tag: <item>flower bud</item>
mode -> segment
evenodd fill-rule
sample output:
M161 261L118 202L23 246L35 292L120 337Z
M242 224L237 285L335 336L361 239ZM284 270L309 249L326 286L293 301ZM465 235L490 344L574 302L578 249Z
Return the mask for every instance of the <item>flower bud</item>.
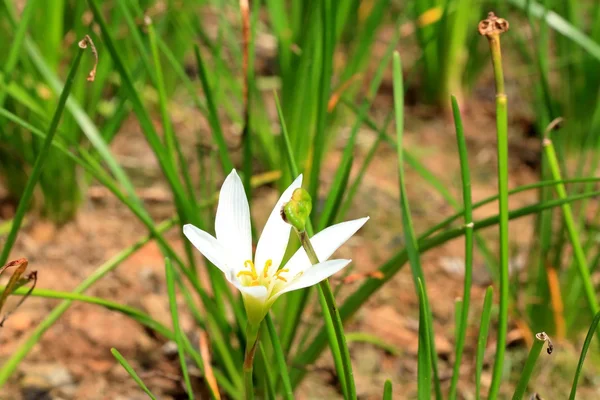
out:
M299 188L293 192L291 200L282 207L281 214L282 217L285 222L290 224L299 232L304 232L306 224L312 209L312 199L308 192L305 189Z

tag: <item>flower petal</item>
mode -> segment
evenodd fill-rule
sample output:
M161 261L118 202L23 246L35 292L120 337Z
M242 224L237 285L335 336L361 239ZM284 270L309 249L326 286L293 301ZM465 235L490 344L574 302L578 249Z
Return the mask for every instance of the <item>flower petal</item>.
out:
M256 248L255 259L255 264L259 275L262 274L265 263L268 259L272 259L272 265L269 270L271 275L275 273L279 267L286 251L289 240L291 225L283 221L281 214L281 210L284 204L290 201L293 192L302 185L302 175L300 175L294 181L283 193L275 205L264 227Z
M320 262L324 262L342 245L365 224L369 217L365 217L359 219L343 222L329 227L313 236L310 240ZM289 269L290 277L312 266L304 249L300 248L291 258L288 262L285 267Z
M351 262L351 260L337 259L323 262L312 266L304 271L302 275L294 280L277 294L278 295L292 291L308 287L316 284L331 276L345 267Z
M183 228L183 233L190 241L202 254L205 257L228 277L231 271L228 265L226 253L218 240L206 232L190 224L186 224Z
M226 251L228 256L233 264L231 267L235 269L242 269L245 260L252 260L252 243L249 207L243 185L235 170L232 171L225 180L220 191L219 200L216 216L215 225L216 238Z

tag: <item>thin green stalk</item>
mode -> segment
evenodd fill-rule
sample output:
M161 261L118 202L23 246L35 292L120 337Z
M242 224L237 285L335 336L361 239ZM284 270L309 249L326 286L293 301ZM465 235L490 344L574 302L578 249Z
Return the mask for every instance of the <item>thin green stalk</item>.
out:
M169 257L165 259L166 280L173 330L179 356L180 365L188 397L190 400L194 400L194 396L193 389L187 368L187 365L185 357L185 346L182 338L185 334L182 330L179 321L177 306L174 271Z
M392 387L392 383L389 379L385 381L384 389L383 400L392 400L393 392Z
M205 95L209 122L212 131L213 139L217 144L223 170L227 173L233 169L233 163L230 157L229 152L218 116L217 109L214 101L213 94L208 77L205 64L201 56L199 47L197 45L193 47L199 76L203 89Z
M329 313L331 317L336 339L340 352L343 370L347 391L347 398L352 400L357 398L349 349L347 345L343 329L343 324L328 280L327 279L318 284L322 291L327 307ZM319 264L319 260L306 232L297 232L301 243L312 265Z
M592 339L594 335L597 331L600 320L600 312L595 315L595 316L591 324L585 339L580 356L576 372L574 376L573 382L569 398L569 400L575 400L577 387L578 383L583 367L587 352L591 344Z
M338 316L333 315L339 311L335 303L335 297L332 292L327 279L319 284L319 299L323 313L324 323L324 327L339 378L343 393L347 397L350 392L347 377L348 373L342 358L343 348L347 348L346 343L339 344L339 332L343 332L343 326ZM287 331L282 329L285 349L288 350L292 343L295 335L298 331L298 326L300 322L300 317L308 301L310 292L310 287L305 289L296 297L290 296L289 304L293 311L285 313L290 317L286 320ZM284 139L284 144L288 161L289 169L293 176L298 176L298 171L297 166L281 108L276 93L275 95L276 104L282 129L282 135ZM313 232L310 218L306 219L306 232L309 236ZM326 299L325 291L330 293Z
M36 8L36 4L38 0L28 0L21 14L21 19L16 28L11 42L11 46L2 69L4 74L0 78L0 88L4 88L0 93L0 107L4 106L4 102L7 92L5 89L12 79L12 74L16 66L22 51L22 45L26 35L28 27L33 15L33 12Z
M427 296L420 278L417 278L418 284L417 290L419 299L419 330L418 353L418 369L417 376L418 392L417 396L419 400L429 400L433 397L431 395L432 373L432 354L429 320L429 314Z
M487 342L491 316L491 312L493 296L493 287L489 286L486 291L482 310L479 335L478 337L476 355L475 380L475 396L476 400L479 400L481 396L480 394L481 378L483 367L485 351Z
M34 164L33 169L25 187L17 208L10 231L7 237L0 256L0 265L4 265L16 240L18 232L26 212L29 207L33 193L42 172L43 166L49 154L52 141L55 135L74 81L85 47L80 46L71 65L63 90L61 94L46 137L39 152Z
M262 343L259 343L262 367L262 371L265 375L263 381L264 379L265 384L267 399L272 400L276 400L276 395L275 380L273 376L269 367L267 354Z
M400 349L394 345L387 342L375 335L370 334L362 332L350 332L345 335L348 343L367 343L373 346L377 347L394 356L398 356L402 353Z
M121 355L117 349L111 347L111 352L117 360L123 367L131 377L138 385L149 397L152 400L157 400L153 394L141 379L139 376L125 358Z
M508 29L508 21L497 17L493 13L489 13L487 19L480 22L479 27L480 34L486 36L489 43L496 88L496 117L498 172L500 253L499 263L500 267L500 282L498 330L496 352L491 385L488 398L495 399L498 395L503 374L504 358L508 325L509 282L509 264L508 217L509 212L508 205L508 140L507 99L504 84L500 39L500 35Z
M422 337L429 340L424 352L419 355L426 354L431 358L427 364L433 371L433 382L437 399L442 399L442 394L438 370L437 353L434 339L433 326L433 316L429 307L424 274L421 266L420 259L421 252L419 248L415 233L407 197L404 170L403 136L404 132L404 96L400 55L395 51L393 59L394 107L396 122L396 142L398 162L398 173L400 192L400 204L402 216L402 221L407 252L415 289L418 293L421 289L425 292L423 310L426 313L421 316L425 322L424 326L419 327L428 329L427 335ZM429 380L428 385L432 383L429 378L430 370L419 375ZM426 398L429 392L420 390L419 398ZM419 362L419 369L423 368L423 363ZM420 347L425 345L420 343Z
M283 398L290 400L294 398L292 389L286 364L285 355L283 352L276 330L271 317L269 313L266 314L265 320L271 342L279 370L279 374L278 378L281 379L284 389Z
M407 249L402 249L397 252L377 269L383 274L383 278L369 278L355 291L349 296L339 309L341 317L345 321L357 312L364 303L399 271L403 268L408 259ZM600 195L600 190L579 195L569 196L568 198L536 203L513 210L509 214L509 220L536 214L542 211L569 203ZM324 326L315 336L311 343L302 353L298 355L294 363L296 365L308 365L314 362L326 346L327 332ZM433 248L463 235L466 228L463 226L442 232L432 237L419 236L418 240L419 248L422 254ZM474 231L497 225L500 219L499 215L495 215L475 222ZM295 370L291 375L292 385L296 386L307 372L303 370Z
M534 342L531 348L527 359L522 371L514 393L512 399L515 400L521 400L525 393L529 381L534 368L541 351L544 343L548 342L548 354L551 354L552 350L550 339L545 332L536 333Z
M254 399L253 369L254 358L257 346L258 347L260 326L256 327L248 323L246 331L246 347L243 368L245 395L245 400L250 400Z
M589 269L585 253L581 244L576 224L569 204L563 204L562 207L563 216L570 242L573 248L573 252L581 279L583 283L585 295L590 309L594 315L600 311L600 307L596 296ZM552 142L549 138L545 138L543 142L544 151L554 180L561 180L561 174L557 157ZM559 198L564 199L568 196L564 184L558 183L555 188Z
M462 306L460 310L460 323L457 327L456 347L455 359L449 394L449 400L455 400L456 394L460 371L460 365L463 353L469 312L472 277L473 251L473 221L470 170L468 160L466 143L462 121L458 104L456 98L452 95L452 104L461 169L464 210L465 236L465 270L463 291Z
M333 72L333 59L335 47L335 26L337 1L329 0L320 1L321 30L320 35L322 40L321 47L321 63L320 68L314 68L315 72L320 70L316 125L316 129L314 133L312 147L312 162L310 166L310 170L309 193L313 199L318 199L319 180L322 161L326 145L326 126L328 115L327 108L330 95L331 79Z
M173 332L166 327L138 309L123 305L106 299L69 292L64 292L45 289L35 289L29 295L36 297L65 300L69 302L78 301L101 306L109 310L119 312L133 319L139 323L152 330L169 340L175 340ZM215 370L215 376L220 385L228 394L234 398L239 398L235 395L240 391L235 388L219 370ZM201 356L189 342L189 340L184 336L186 351L197 361L201 361ZM4 371L0 369L0 375L2 379L0 382L0 387L4 384L6 379L9 378L16 365L10 365L11 370L6 376ZM26 288L20 288L11 293L14 295L23 296L28 295L30 289ZM55 321L48 323L44 320L39 326L43 325L43 334ZM203 363L197 362L203 372ZM38 341L42 335L38 335ZM5 364L1 367L3 368L8 365ZM35 340L31 346L36 344ZM0 293L4 288L0 288Z
M61 303L42 321L38 324L25 341L13 352L8 360L6 360L0 370L0 387L5 383L20 363L48 329L58 320L71 305L73 301L69 300ZM82 294L101 278L111 271L151 240L154 236L147 236L121 252L102 265L91 274L79 285L73 290L72 294ZM171 228L176 222L176 218L165 222L157 227L157 232L161 234ZM35 295L35 290L31 295Z

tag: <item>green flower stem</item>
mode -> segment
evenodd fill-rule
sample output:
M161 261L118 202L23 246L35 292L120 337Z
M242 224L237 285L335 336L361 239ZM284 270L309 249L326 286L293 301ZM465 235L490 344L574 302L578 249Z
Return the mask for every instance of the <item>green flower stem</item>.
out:
M356 399L356 393L351 362L350 355L343 329L343 325L329 281L327 279L318 284L321 289L331 317L341 356L347 389L347 396L351 399ZM315 265L320 262L312 245L306 231L301 232L297 231L301 244L305 251L311 263Z
M500 35L508 30L508 21L497 17L493 13L489 13L487 19L480 22L478 31L488 39L493 67L496 89L496 118L497 140L498 174L499 208L500 254L499 266L500 270L499 317L496 353L491 386L489 392L489 398L494 400L497 396L502 378L508 323L509 282L508 259L509 252L508 229L509 210L508 205L508 146L507 97L505 92L500 41Z
M543 347L544 343L548 342L548 354L552 354L552 346L549 338L547 334L542 332L535 335L536 340L534 342L530 351L516 388L512 398L514 400L521 400L527 388L528 383L537 360Z
M248 323L246 331L246 348L243 369L245 392L245 399L250 400L254 399L253 376L253 366L254 358L259 339L258 337L260 326L254 326Z
M568 235L571 243L576 264L584 286L584 292L593 316L600 311L600 307L594 290L586 257L579 236L576 223L573 216L570 204L566 203L561 206ZM561 175L558 160L552 141L548 138L544 138L543 143L544 151L554 180L561 180ZM563 183L557 183L555 188L559 198L563 199L567 197L567 192Z

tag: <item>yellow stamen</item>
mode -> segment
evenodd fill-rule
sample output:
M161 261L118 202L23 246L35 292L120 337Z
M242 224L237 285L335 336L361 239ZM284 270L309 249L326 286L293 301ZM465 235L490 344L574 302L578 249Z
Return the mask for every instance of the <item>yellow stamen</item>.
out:
M269 259L265 262L264 273L263 272L264 276L266 279L268 276L268 272L269 266L270 268L272 264L272 260L270 259Z
M258 286L260 285L258 281L255 281L251 282L250 286Z
M240 271L237 275L237 277L244 276L248 276L252 278L254 280L256 280L255 274L253 272L249 271Z
M278 270L275 274L276 279L283 280L281 281L287 282L287 279L281 276L280 274L284 273L289 272L289 269L285 268Z
M246 268L250 268L252 272L250 273L253 275L251 275L254 280L258 279L258 275L254 264L251 260L247 260L243 263Z

